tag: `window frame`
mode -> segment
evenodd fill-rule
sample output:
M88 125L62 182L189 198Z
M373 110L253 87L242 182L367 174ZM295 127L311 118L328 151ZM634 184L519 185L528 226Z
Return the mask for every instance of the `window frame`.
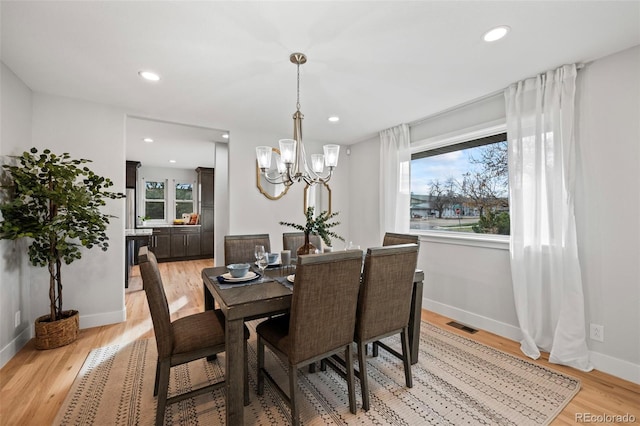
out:
M141 216L146 216L146 205L147 201L152 202L160 202L160 199L147 199L146 194L146 182L164 182L164 198L162 201L164 204L164 219L149 219L146 221L149 225L158 224L164 224L168 223L169 219L168 220L169 184L168 179L164 178L159 179L155 178L144 178L143 176L141 184L142 191L141 204L140 208Z
M177 179L173 179L173 186L172 184L173 192L173 204L172 211L174 216L175 216L173 220L178 219L182 219L183 216L177 217L177 208L179 204L191 204L191 213L195 212L196 204L196 194L197 186L196 182L185 182L182 180ZM191 193L192 197L191 200L182 200L177 198L177 185L191 185Z
M506 121L502 120L498 120L493 122L480 125L454 132L425 139L411 143L411 152L412 160L414 155L421 152L439 149L473 140L485 138L497 134L506 133ZM420 241L480 247L504 250L509 250L511 236L507 235L466 233L453 231L425 230L410 229L410 232L420 236Z

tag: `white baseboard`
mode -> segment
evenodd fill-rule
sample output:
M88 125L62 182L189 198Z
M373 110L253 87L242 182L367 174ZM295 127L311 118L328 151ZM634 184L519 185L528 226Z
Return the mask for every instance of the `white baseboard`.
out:
M10 342L6 346L0 350L0 368L4 367L8 361L16 355L33 336L32 334L33 330L33 326L28 326L15 338Z
M630 362L606 355L601 353L590 351L590 360L595 369L600 371L623 379L640 385L640 365L634 364Z
M23 330L20 334L0 350L0 368L4 367L5 364L16 355L33 336L33 325L30 325ZM122 322L126 320L126 310L90 315L80 316L80 329L88 328Z
M448 305L428 299L423 298L423 308L448 317L456 321L468 326L490 332L500 336L517 342L521 340L521 333L518 327ZM590 351L590 360L595 369L619 378L638 384L640 384L640 366L624 360L606 355L598 352Z
M126 309L122 309L124 310L88 315L80 315L79 322L80 329L90 328L100 326L117 323L121 322L126 321Z
M423 308L448 317L466 325L477 329L481 329L515 341L519 341L521 337L521 333L518 327L489 318L445 304L428 299L423 298Z

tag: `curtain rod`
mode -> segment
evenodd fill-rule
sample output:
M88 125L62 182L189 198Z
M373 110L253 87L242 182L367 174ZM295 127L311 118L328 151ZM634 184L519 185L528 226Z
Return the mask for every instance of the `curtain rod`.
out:
M488 94L454 106L425 117L418 119L408 123L409 127L413 127L423 123L424 122L434 118L448 113L455 110L480 102L498 95L503 93L505 89L504 88L495 91ZM586 63L576 63L576 70L582 70L592 62L588 62Z

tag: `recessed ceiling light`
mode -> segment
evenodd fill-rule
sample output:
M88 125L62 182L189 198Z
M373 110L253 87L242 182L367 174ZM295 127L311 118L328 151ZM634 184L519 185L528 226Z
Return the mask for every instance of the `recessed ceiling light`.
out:
M169 163L176 163L176 160L169 160Z
M221 136L225 139L228 139L229 138L229 134L227 133L226 133Z
M329 122L337 122L341 119L337 116L330 116L328 119Z
M494 28L486 32L483 37L484 41L489 42L496 41L503 38L510 30L510 26L503 25Z
M147 143L152 143L155 141L151 138L144 138L143 141Z
M160 80L160 76L158 74L151 71L139 71L138 74L143 78L146 80L151 81L158 81Z

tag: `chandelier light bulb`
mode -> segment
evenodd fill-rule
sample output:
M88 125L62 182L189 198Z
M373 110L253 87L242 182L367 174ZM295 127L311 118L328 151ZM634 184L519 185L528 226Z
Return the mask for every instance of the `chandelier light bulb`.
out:
M296 143L295 139L282 139L279 141L279 145L281 153L281 157L284 164L293 164L295 159Z
M320 154L312 154L311 156L312 170L316 173L322 173L324 169L324 155Z
M338 162L339 153L340 145L325 145L323 147L325 162L326 167L336 167Z
M256 149L256 154L259 168L264 169L269 169L271 166L272 152L272 148L268 146L257 146Z

